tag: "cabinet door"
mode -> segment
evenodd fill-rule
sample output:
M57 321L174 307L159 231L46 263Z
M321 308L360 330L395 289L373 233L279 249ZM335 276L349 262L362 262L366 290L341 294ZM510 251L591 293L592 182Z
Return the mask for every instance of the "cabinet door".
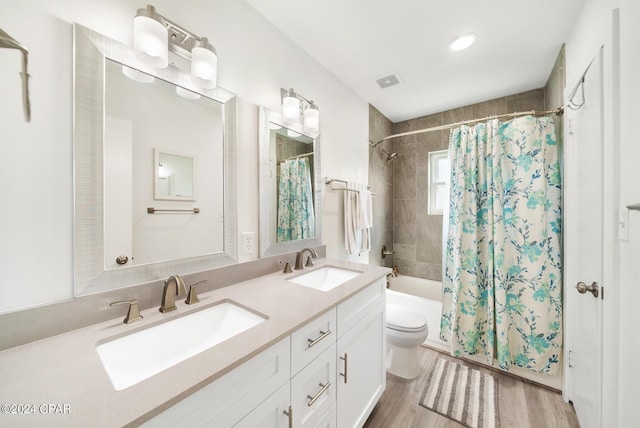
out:
M290 398L290 385L288 382L277 391L234 426L238 428L253 428L257 427L264 428L289 428Z
M288 384L290 377L290 341L287 337L230 372L179 402L145 423L142 427L205 426L218 428L231 427L249 413L284 384Z
M367 419L386 387L386 374L384 357L386 344L385 337L385 330L384 295L381 295L379 301L375 304L376 309L371 312L338 340L337 415L337 427L361 427Z
M336 346L334 342L331 347L325 351L291 379L291 403L294 414L294 427L299 428L314 427L335 402L336 398Z

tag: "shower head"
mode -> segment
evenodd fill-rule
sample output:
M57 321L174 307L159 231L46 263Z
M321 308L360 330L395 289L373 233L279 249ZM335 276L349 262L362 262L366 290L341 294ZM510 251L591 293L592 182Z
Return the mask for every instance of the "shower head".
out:
M389 163L395 159L396 159L398 155L397 152L393 152L395 153L387 154L387 162Z
M389 163L395 159L396 159L398 155L397 152L390 153L384 149L382 148L379 149L387 156L386 161L388 163Z

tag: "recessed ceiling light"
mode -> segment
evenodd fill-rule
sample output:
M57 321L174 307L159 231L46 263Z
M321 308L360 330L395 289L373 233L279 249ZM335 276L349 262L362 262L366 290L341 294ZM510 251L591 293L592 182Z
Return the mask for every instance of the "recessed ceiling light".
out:
M468 33L459 36L452 40L449 45L449 49L452 51L458 51L466 49L474 44L478 37L475 33Z

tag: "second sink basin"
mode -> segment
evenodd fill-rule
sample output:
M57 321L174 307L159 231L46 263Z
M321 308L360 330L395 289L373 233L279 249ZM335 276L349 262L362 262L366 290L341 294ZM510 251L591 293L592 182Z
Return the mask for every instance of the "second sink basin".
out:
M228 301L223 301L213 306L119 338L98 345L96 349L105 368L116 390L123 390L226 340L266 320L266 318Z
M359 275L360 275L360 272L329 266L324 267L292 278L288 280L294 283L316 289L322 291L328 291L338 286Z

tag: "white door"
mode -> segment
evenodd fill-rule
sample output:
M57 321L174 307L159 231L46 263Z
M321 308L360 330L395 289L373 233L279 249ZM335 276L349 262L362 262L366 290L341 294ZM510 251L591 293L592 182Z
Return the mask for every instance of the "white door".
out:
M573 98L575 111L568 107L565 111L565 226L565 280L566 339L565 344L565 397L573 403L582 428L602 427L602 401L601 396L602 374L602 313L603 243L603 222L604 216L603 191L603 53L601 48L587 71ZM580 293L576 287L580 282L583 289L596 283L599 288L597 297L591 292Z

